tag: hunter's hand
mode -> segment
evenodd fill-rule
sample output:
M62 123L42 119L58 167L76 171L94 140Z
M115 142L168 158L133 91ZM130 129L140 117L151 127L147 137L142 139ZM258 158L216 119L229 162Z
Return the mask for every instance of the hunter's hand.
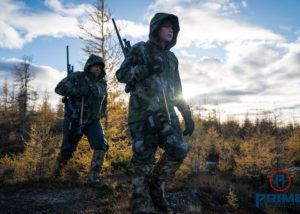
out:
M184 112L183 112L182 116L183 116L185 123L185 129L183 133L184 136L188 135L191 136L194 130L194 121L192 120L191 113L190 111L186 111Z
M82 86L81 87L79 90L79 96L85 96L89 94L89 87L86 85Z

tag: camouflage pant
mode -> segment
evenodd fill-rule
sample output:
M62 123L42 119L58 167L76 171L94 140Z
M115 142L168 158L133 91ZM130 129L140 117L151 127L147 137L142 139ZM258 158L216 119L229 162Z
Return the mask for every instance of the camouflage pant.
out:
M143 130L145 125L143 121L134 123L130 125L130 130L132 139L133 147L133 154L132 161L133 163L148 164L153 163L155 159L155 153L158 147L158 146L164 149L166 153L170 158L174 160L179 161L183 160L187 154L188 150L187 144L184 140L180 126L178 118L175 112L171 112L171 125L174 131L174 133L165 138L161 138L157 135L146 134Z
M171 178L173 178L177 170L180 166L188 151L187 145L183 138L179 122L175 113L171 115L172 117L172 126L175 131L175 133L163 139L154 135L145 135L143 131L143 122L136 123L131 125L130 128L133 144L133 156L132 161L133 165L132 186L132 191L131 204L133 209L133 213L155 213L155 209L149 191L149 184L156 186L164 194L163 186L165 181ZM152 170L152 165L155 159L155 153L158 146L164 149L165 151L158 162Z

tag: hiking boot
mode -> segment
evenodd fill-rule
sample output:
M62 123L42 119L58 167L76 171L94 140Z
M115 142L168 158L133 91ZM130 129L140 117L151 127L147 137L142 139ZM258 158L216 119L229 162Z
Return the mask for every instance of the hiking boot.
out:
M151 171L152 167L152 163L150 164L141 164L133 163L132 168L132 196L131 194L130 204L132 208L132 213L135 214L147 213L148 214L152 213L156 213L155 208L150 195L149 190L149 175Z
M170 211L171 211L171 206L167 201L165 198L165 194L164 189L165 181L174 177L175 173L181 164L181 161L178 161L172 160L165 152L161 157L160 159L153 169L149 184L150 194L151 197L153 202L158 209L166 213Z
M149 183L149 187L150 193L151 198L156 208L157 208L161 211L168 213L168 212L172 211L172 210L169 204L165 198L164 195L163 186L165 185L158 186L157 184L153 183Z
M87 182L89 186L103 190L107 190L108 189L108 185L105 183L103 183L98 179L93 181L88 180L88 182Z
M95 150L92 158L90 171L88 177L88 182L87 182L90 186L101 189L108 189L108 185L104 183L101 182L99 178L99 175L102 169L102 167L105 156L106 151L102 150Z
M68 160L66 159L57 158L55 166L55 169L53 173L53 177L56 178L60 177L62 175L62 171L66 164L67 164Z

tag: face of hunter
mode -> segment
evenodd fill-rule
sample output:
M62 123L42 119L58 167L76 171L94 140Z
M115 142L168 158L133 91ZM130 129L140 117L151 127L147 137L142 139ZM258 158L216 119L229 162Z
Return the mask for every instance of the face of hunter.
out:
M174 32L172 23L170 21L167 21L163 22L158 31L158 34L160 41L162 44L164 46L170 42L171 42L173 38L173 34Z
M97 77L101 74L102 70L102 65L100 64L95 64L90 67L90 72L92 73Z

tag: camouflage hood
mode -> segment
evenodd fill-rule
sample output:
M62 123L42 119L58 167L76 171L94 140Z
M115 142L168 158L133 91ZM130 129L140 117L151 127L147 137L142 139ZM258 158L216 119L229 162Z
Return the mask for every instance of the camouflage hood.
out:
M89 67L93 65L98 63L102 65L103 69L99 77L99 79L105 78L103 77L106 75L105 68L104 70L105 66L103 59L99 56L93 54L91 55L90 55L84 67L84 72L89 72Z
M174 27L173 39L172 40L165 48L166 50L170 50L175 45L177 41L177 37L180 29L179 24L178 17L172 14L162 13L156 13L152 19L151 20L150 25L150 29L149 38L150 42L155 44L160 47L161 47L161 45L158 37L157 32L162 22L166 19L170 20Z

